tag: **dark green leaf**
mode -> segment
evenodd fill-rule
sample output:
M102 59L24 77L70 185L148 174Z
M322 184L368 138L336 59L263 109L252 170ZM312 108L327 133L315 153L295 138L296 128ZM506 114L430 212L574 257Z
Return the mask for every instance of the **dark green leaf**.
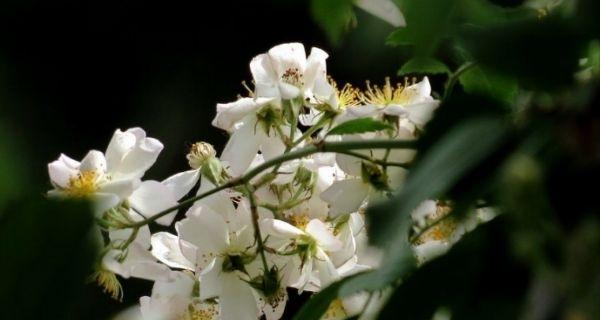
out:
M313 17L316 21L326 32L332 42L337 43L346 29L348 28L354 16L353 11L353 0L311 0L311 12Z
M3 306L0 310L0 319L71 319L83 316L73 314L81 309L80 303L84 292L86 279L90 275L97 253L97 244L93 235L99 235L91 228L94 224L90 207L87 203L50 201L45 199L29 199L25 202L10 205L0 217L0 252L2 252L2 263L0 263L0 297Z
M478 65L474 65L459 76L459 82L467 93L484 95L502 102L508 105L512 105L516 98L518 91L518 87L516 79L510 77L487 69Z
M398 72L398 75L401 76L409 74L442 74L440 73L450 74L450 69L442 62L436 59L432 58L418 58L418 57L410 60L404 64Z
M360 118L358 119L354 119L340 124L329 131L327 135L337 135L356 134L379 131L393 128L390 125L380 121L370 118Z

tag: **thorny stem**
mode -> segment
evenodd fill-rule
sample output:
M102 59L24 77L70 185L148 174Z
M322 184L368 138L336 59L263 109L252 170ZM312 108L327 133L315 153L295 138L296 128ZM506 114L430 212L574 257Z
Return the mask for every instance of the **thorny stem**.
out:
M360 140L352 141L330 142L324 141L282 154L282 155L266 161L255 167L239 178L234 178L226 183L216 187L199 195L187 199L172 207L166 209L149 218L125 226L125 228L131 228L140 227L155 221L171 212L192 204L197 201L220 191L249 183L252 179L271 167L279 166L285 162L305 157L317 153L328 152L341 153L345 153L352 150L379 149L410 149L415 148L415 141L409 140L398 140L383 139L379 140Z

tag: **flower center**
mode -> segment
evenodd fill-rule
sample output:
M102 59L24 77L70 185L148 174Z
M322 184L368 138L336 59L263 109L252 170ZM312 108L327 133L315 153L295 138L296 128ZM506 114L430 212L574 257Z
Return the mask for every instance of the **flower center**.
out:
M324 315L322 319L325 320L331 320L346 319L348 315L347 314L343 306L341 299L335 299L330 305Z
M404 84L397 83L396 86L392 86L389 77L386 77L384 87L380 87L377 85L372 86L368 80L366 84L368 89L361 95L362 100L369 104L381 106L385 106L393 104L403 105L410 101L412 95L409 91L405 90L407 86L415 83L416 79L413 78L409 83L409 78L405 78Z
M288 68L281 77L282 81L285 83L287 83L300 88L304 86L303 78L303 74L300 72L298 68Z
M291 224L298 228L302 230L306 230L305 229L310 220L307 214L294 214L289 217Z
M73 197L84 197L88 196L93 193L98 189L98 180L100 176L96 171L90 171L83 171L77 174L77 176L72 177L69 179L68 186L66 189L67 194Z
M181 316L179 320L209 320L218 319L219 317L218 311L215 304L211 303L204 303L202 304L190 304L186 313Z

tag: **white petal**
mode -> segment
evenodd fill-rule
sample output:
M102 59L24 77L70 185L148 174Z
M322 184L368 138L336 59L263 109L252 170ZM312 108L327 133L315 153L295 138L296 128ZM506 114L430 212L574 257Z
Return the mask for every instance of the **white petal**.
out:
M413 249L418 260L420 264L422 264L442 255L448 251L450 247L448 243L443 241L433 240L434 241L429 241L422 244L414 247Z
M417 127L422 128L433 116L434 111L436 110L439 105L439 101L433 99L432 101L415 104L406 107L408 114L408 119L412 121Z
M234 128L234 125L248 115L256 112L261 107L270 103L275 99L272 98L242 98L234 102L222 104L217 104L217 114L213 120L211 125L225 130L230 131Z
M201 289L200 292L200 299L208 299L216 297L220 295L222 291L223 287L221 276L223 272L221 267L223 263L223 258L218 257L212 260L210 265L206 267L205 271L200 274Z
M131 150L135 146L137 138L133 133L128 131L124 132L119 129L117 129L114 133L108 146L106 151L107 167L107 171L113 171L117 169L120 164L125 154Z
M48 170L50 179L52 183L61 188L67 188L69 184L71 177L75 177L79 172L75 169L71 168L61 160L57 160L48 164Z
M197 263L202 267L206 266L216 255L223 253L229 244L229 232L227 225L222 216L206 208L202 208L201 212L197 215L190 216L176 223L176 227L179 237L197 247Z
M318 271L318 277L321 288L323 288L327 286L338 279L339 277L334 265L326 254L318 250L318 253L314 260L313 260L316 268Z
M193 291L195 280L193 276L185 272L177 271L171 273L168 280L160 281L156 281L152 289L152 298L163 298L180 297L185 299L189 299Z
M153 165L163 148L163 144L159 141L157 139L145 137L145 133L140 128L135 128L127 131L135 134L137 138L136 145L128 152L124 156L120 164L116 169L115 176L126 178L141 178L147 169L148 169Z
M235 272L221 274L222 282L222 291L219 297L220 310L221 320L256 320L258 316L259 312L257 304L251 289L248 284L239 279Z
M397 6L390 0L356 0L356 5L364 10L385 21L395 27L405 26L406 24L405 18Z
M146 217L150 217L166 209L177 205L177 201L169 188L162 184L156 181L149 180L141 183L140 187L136 190L134 192L129 199L130 205ZM157 223L164 225L170 225L177 212L174 211L156 220Z
M95 150L91 150L82 160L80 166L80 171L84 172L87 171L91 171L95 172L104 173L107 167L106 160L103 153Z
M264 157L264 161L269 160L275 157L280 156L283 154L286 147L285 146L278 135L272 132L270 136L264 134L261 140L261 144L260 149Z
M190 192L192 188L196 185L200 177L200 173L199 170L190 170L173 175L161 182L161 183L167 187L171 192L176 200L178 200L182 198Z
M191 271L195 271L193 263L186 259L180 249L178 237L166 232L160 232L152 235L151 239L152 249L151 254L157 259L170 267L175 268L186 269Z
M268 55L271 61L271 64L277 76L280 77L289 69L297 68L300 72L304 72L306 61L306 55L304 47L301 43L287 43L275 46L268 51Z
M222 153L221 160L228 163L234 175L242 175L248 168L259 149L260 142L259 138L260 132L256 132L263 129L256 126L256 118L250 117L251 116L245 118L242 125L233 132Z
M342 243L337 239L335 237L329 229L327 225L323 222L317 219L313 219L307 224L306 228L306 232L316 239L320 247L327 251L333 252L338 250L342 248Z
M364 183L361 179L348 179L346 180L336 181L326 190L320 195L321 199L330 204L330 215L334 217L344 213L351 213L357 211L368 195L370 189L368 185Z
M315 83L317 79L326 79L326 60L328 57L327 53L321 49L313 47L309 56L306 62L306 68L304 72L304 84L306 88L313 88Z
M278 77L273 68L271 62L270 57L266 54L260 54L252 59L250 63L250 67L253 78L256 83L269 84L275 87Z
M93 205L95 214L99 216L100 215L108 210L117 206L122 200L116 195L111 193L97 193L92 194Z
M281 288L278 297L273 305L266 303L262 306L262 310L267 320L279 320L282 316L285 310L286 305L289 298L285 288Z
M110 181L101 185L98 192L115 194L119 199L123 200L130 196L136 188L140 187L140 181L136 179L130 180L118 180Z
M304 234L303 231L288 223L281 220L273 219L264 219L260 221L261 229L264 230L265 234L280 238L294 238Z

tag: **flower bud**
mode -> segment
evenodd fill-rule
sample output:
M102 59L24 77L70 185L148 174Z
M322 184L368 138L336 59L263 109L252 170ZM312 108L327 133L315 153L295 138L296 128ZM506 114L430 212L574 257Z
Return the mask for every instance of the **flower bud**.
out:
M216 157L216 152L214 148L211 144L204 142L198 142L193 144L189 152L186 157L191 168L196 169L200 169L207 160Z

